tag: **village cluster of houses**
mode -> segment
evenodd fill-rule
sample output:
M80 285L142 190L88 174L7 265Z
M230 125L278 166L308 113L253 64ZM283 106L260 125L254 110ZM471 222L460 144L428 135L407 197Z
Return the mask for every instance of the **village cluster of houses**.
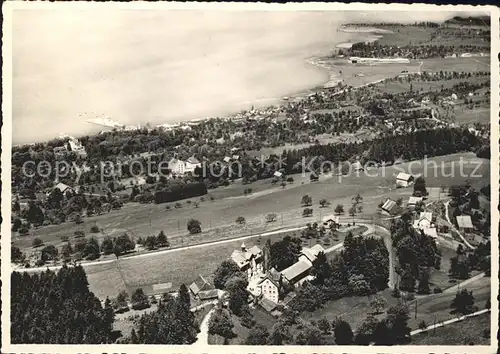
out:
M310 248L303 248L297 262L282 271L278 271L274 268L267 269L268 259L269 255L267 250L262 250L257 246L253 246L249 248L243 243L239 250L234 250L230 258L237 265L239 269L247 275L248 285L247 289L250 295L265 309L270 312L276 309L279 303L286 301L286 296L290 289L297 287L307 280L312 280L311 270L313 266L313 263L321 252L325 252L324 248L318 244ZM221 296L221 292L214 288L214 286L201 275L189 287L192 294L195 298L205 301L216 299Z

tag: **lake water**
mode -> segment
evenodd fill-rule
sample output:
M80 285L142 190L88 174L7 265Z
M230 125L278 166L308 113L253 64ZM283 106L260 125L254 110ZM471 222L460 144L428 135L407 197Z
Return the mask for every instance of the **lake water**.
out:
M85 122L86 119L107 116L123 124L168 123L212 116L220 116L247 108L272 104L280 97L322 84L328 80L328 73L305 62L306 58L328 54L338 43L349 41L354 35L337 31L339 24L352 20L356 16L331 12L266 12L128 11L124 10L112 12L90 11L38 11L20 11L14 15L13 42L13 143L41 141L66 133L78 136L103 129Z

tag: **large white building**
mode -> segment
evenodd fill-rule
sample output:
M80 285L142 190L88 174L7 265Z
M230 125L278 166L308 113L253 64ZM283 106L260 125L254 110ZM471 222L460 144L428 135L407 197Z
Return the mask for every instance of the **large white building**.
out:
M169 169L170 169L172 174L182 176L187 173L194 173L194 172L197 167L201 167L201 165L200 161L193 156L184 161L176 158L175 157L171 159L168 163Z

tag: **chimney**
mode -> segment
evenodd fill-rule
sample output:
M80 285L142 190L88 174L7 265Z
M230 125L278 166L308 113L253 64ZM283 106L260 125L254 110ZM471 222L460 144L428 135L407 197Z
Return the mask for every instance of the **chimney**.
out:
M244 242L243 242L241 246L241 248L242 252L246 252L246 246Z

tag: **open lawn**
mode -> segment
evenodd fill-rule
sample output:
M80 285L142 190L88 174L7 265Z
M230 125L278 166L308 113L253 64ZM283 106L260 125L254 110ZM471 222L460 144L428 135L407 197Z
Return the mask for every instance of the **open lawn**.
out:
M112 236L127 232L134 237L145 236L164 230L173 246L186 245L259 233L282 227L302 227L308 222L320 221L322 217L333 213L336 204L343 204L345 209L349 208L352 197L359 193L363 198L363 212L355 218L372 218L378 214L378 204L387 197L408 199L412 192L411 188L395 188L395 177L398 172L424 173L428 187L448 186L465 182L469 174L481 163L476 173L484 177L470 179L473 186L478 189L488 184L490 172L489 161L484 162L471 153L462 153L433 158L426 162L418 161L391 166L381 169L372 169L348 176L320 176L320 182L292 183L284 188L271 186L267 189L249 196L230 197L201 203L198 209L191 207L166 211L164 205L128 203L123 209L86 220L83 226L68 223L37 230L37 235L47 243L58 243L62 234L73 234L72 229L83 227L86 231L95 222ZM132 257L119 258L119 270L115 262L108 264L89 267L89 280L91 287L100 296L114 296L123 288L130 290L140 286L146 289L150 284L172 282L174 288L183 283L190 284L198 274L210 275L217 265L242 244L238 241L195 249L136 258ZM195 236L188 236L186 230L178 230L178 224L184 225L191 216L201 221L204 232ZM303 208L300 204L301 199L306 193L313 198L313 217L302 218ZM264 216L270 212L278 214L277 222L264 224ZM14 237L14 245L30 248L30 242L25 242L22 237ZM234 221L240 215L247 219L247 227L237 226ZM331 203L329 207L319 208L318 201L324 197ZM350 217L344 214L341 218L344 223L350 222ZM259 237L254 237L247 242L254 245ZM460 158L464 174L460 176ZM240 185L241 190L248 187Z
M370 314L380 319L384 318L386 309L393 305L397 304L398 300L390 296L391 290L387 289L378 293L387 300L387 307L381 311L383 313L375 314L373 309L370 306L370 302L374 296L354 296L346 297L336 300L327 302L323 307L313 312L303 312L299 315L304 319L309 321L314 320L316 321L323 317L329 320L330 322L339 317L348 322L353 330L354 331L365 319Z
M440 243L439 249L441 252L441 265L439 270L432 269L431 276L429 280L429 284L432 292L434 287L438 287L443 290L449 287L454 285L454 282L450 281L451 279L448 275L448 270L449 272L451 262L450 259L456 256L456 251L450 248L444 247Z
M432 58L423 60L423 64L421 68L422 71L436 72L441 70L446 71L461 71L468 72L485 71L490 72L490 56L475 56L471 57L445 58Z
M488 313L468 318L462 321L454 323L420 334L413 336L411 340L411 344L416 345L472 345L490 345L491 341L490 337L491 319L491 313Z
M417 45L426 43L431 40L431 35L436 29L413 26L395 26L388 26L383 28L392 31L392 33L388 33L383 35L377 42L382 45L400 46L413 45Z
M242 241L235 241L221 244L169 253L165 255L156 255L141 257L120 258L117 262L87 267L91 290L100 298L116 296L120 290L127 290L130 294L139 287L143 289L146 294L150 295L154 294L153 285L161 283L172 283L171 290L177 290L181 284L189 285L201 274L209 279L221 261L229 258L233 250L240 248ZM248 248L254 245L262 247L268 238L274 243L287 235L294 237L300 237L300 231L295 232L279 233L264 237L256 236L244 241ZM326 248L342 242L344 237L340 237L335 240L329 237L329 245L324 244L325 237L320 240ZM317 239L303 239L303 246L310 247L317 243Z
M368 315L373 315L380 320L385 318L387 309L391 306L397 304L400 300L391 296L391 290L387 289L378 293L387 300L387 304L381 313L375 314L373 309L370 306L370 302L373 296L366 297L356 296L347 297L332 301L327 302L323 307L313 312L303 312L300 316L307 320L317 320L324 317L330 321L334 320L337 316L349 322L353 331L365 320ZM434 294L409 302L409 310L410 316L409 325L411 329L418 329L419 323L423 320L429 325L433 324L435 319L436 323L453 318L455 316L450 314L450 305L456 293L441 293L439 294ZM480 309L484 308L486 300L490 298L490 278L485 277L475 281L465 287L469 290L472 290L475 298L475 304Z

